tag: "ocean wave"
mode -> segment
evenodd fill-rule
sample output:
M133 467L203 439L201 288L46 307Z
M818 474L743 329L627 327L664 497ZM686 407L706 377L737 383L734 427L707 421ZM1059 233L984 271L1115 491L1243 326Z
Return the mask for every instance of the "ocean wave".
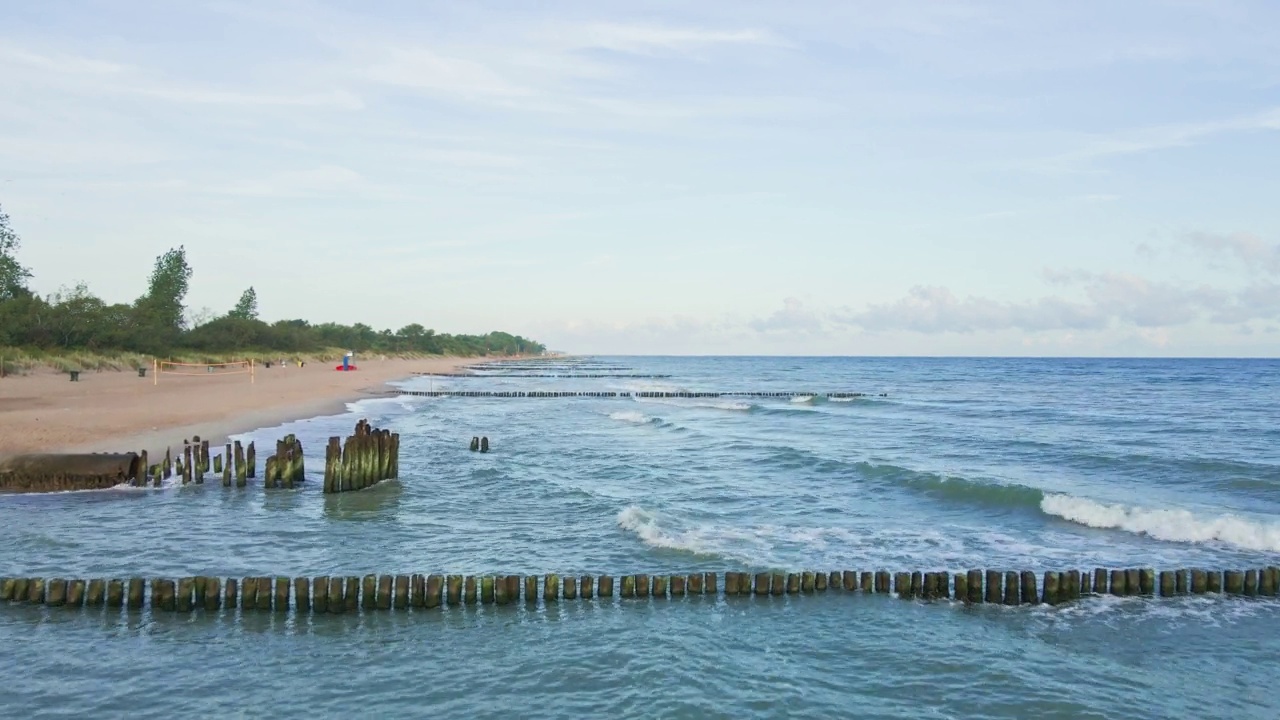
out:
M715 555L720 554L707 547L702 533L698 531L677 531L661 527L656 514L637 505L629 505L619 512L616 519L618 526L637 535L643 543L652 547L683 551L701 555Z
M1189 511L1181 509L1153 509L1117 504L1107 504L1065 494L1049 494L1041 501L1041 509L1046 513L1089 527L1104 529L1117 529L1169 542L1201 543L1217 542L1252 551L1280 552L1280 525L1258 522L1228 514L1211 517L1198 517Z
M916 471L893 465L878 465L866 462L860 462L855 465L863 476L873 480L884 480L940 499L1008 508L1039 508L1045 494L1039 489L1022 485L973 480L957 476L947 476L935 473Z
M717 401L675 401L668 399L642 398L636 398L636 402L651 404L665 405L675 407L691 409L711 409L735 412L748 412L758 407L748 402L727 400Z
M812 403L816 400L814 395L802 395L800 396L795 396L790 398L789 402L798 404L805 403Z
M609 418L615 420L638 424L646 424L654 421L655 418L636 411L620 411L609 414Z

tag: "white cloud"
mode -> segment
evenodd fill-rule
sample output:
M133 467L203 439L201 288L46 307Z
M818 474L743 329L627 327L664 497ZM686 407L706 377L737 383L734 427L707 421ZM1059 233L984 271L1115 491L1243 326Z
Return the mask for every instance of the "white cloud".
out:
M794 297L789 297L783 300L783 307L766 317L753 320L748 323L749 328L761 333L772 333L813 332L821 329L822 322L818 315L804 307L803 301Z
M1246 232L1226 233L1215 233L1199 231L1188 234L1183 239L1185 243L1206 253L1215 258L1225 255L1243 264L1252 270L1272 274L1280 274L1280 244L1271 244L1266 242L1258 235Z
M557 33L557 37L571 46L586 49L603 49L641 54L678 51L717 45L782 45L782 41L765 31L748 29L730 30L717 30L642 24L594 23L567 32Z

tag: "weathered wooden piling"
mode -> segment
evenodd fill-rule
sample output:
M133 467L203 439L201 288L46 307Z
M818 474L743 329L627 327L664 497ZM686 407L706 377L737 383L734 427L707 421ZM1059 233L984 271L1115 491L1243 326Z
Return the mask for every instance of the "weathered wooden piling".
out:
M704 593L715 595L718 591L718 580L716 572L705 572L703 575Z
M490 449L489 441L487 436L481 436L479 450L482 453L488 453Z
M391 610L393 602L393 590L394 578L390 575L384 574L378 576L376 604L377 609L382 610ZM491 596L489 601L491 602Z
M256 608L257 602L257 597L259 590L256 577L246 576L241 578L240 583L240 608L242 612L247 612Z
M1159 588L1161 597L1169 597L1174 595L1176 591L1175 573L1171 571L1161 571L1159 574Z
M612 598L614 594L614 578L610 575L601 575L598 580L598 595L602 598Z
M256 478L256 458L255 441L250 441L246 450L246 475L248 479L252 479Z
M184 577L177 581L176 588L175 609L179 612L192 612L195 606L195 577ZM170 590L173 588L173 581L169 581Z
M882 570L875 573L875 592L879 594L886 594L890 592L890 575L889 571Z
M223 469L223 461L221 455L215 455L212 462L213 468L213 472L216 474L221 474Z
M1126 589L1127 577L1125 571L1121 570L1112 570L1110 573L1110 594L1116 596L1122 596L1127 594Z
M85 580L81 579L75 579L69 582L67 593L67 606L75 608L81 607L84 604L86 584Z
M256 577L257 595L255 609L259 610L268 611L272 609L273 605L273 592L272 579L269 577Z
M560 596L560 579L558 574L548 574L543 577L543 598L544 602L553 602L558 600Z
M310 583L312 588L311 601L311 608L314 613L319 614L327 613L329 610L329 598L330 578L326 576L317 576L312 579Z
M479 436L473 436L470 442L469 449L472 452L479 452Z
M1140 594L1145 595L1150 595L1154 594L1155 586L1155 570L1148 568L1138 569L1138 586Z
M224 447L223 457L225 458L224 466L222 470L222 483L224 487L231 487L234 463L234 457L232 453L233 445L227 442Z
M410 580L409 576L405 575L397 575L394 579L394 594L392 600L392 605L394 609L401 610L408 608L409 604Z
M1280 568L1271 566L1264 569L1261 573L1259 584L1259 594L1265 596L1275 596L1280 595Z
M1060 603L1063 599L1060 592L1058 572L1046 571L1043 577L1043 601L1047 604L1055 605Z
M1245 570L1243 585L1243 593L1247 596L1256 596L1258 593L1258 578L1257 571L1253 569Z
M578 596L577 579L574 575L568 575L563 578L563 597L567 600L576 600Z
M347 576L344 594L344 598L346 610L350 612L354 612L358 611L360 604L361 578L358 576Z
M857 590L857 572L850 570L846 570L841 573L841 583L843 590L851 592Z
M1223 588L1223 571L1213 570L1211 571L1203 571L1205 575L1205 592L1212 593L1221 593Z
M669 578L669 583L671 594L673 598L682 597L686 594L686 576L682 575L671 575Z
M216 611L220 609L221 605L221 580L217 577L209 577L206 581L204 595L202 599L203 605L206 611Z
M579 580L579 594L582 599L592 599L595 593L594 584L596 579L591 575L582 575Z
M376 593L377 589L377 575L369 574L363 577L361 585L362 593L361 607L370 611L376 607L377 601Z
M758 596L761 595L767 595L769 592L769 588L771 575L767 573L758 573L754 575L754 594Z
M15 594L15 588L16 578L5 578L0 579L0 601L10 601L14 600Z
M46 605L53 607L62 607L66 602L67 580L60 578L55 578L48 581L46 603Z
M124 597L125 593L123 580L118 579L112 579L107 582L106 589L106 605L110 608L121 608L124 604Z
M461 604L462 598L463 577L460 575L449 575L446 579L446 601L449 606L456 606Z
M426 595L424 603L424 607L429 609L440 607L442 602L442 593L445 583L445 577L435 574L429 574L426 579Z
M344 613L346 608L346 603L344 595L344 579L340 577L329 577L328 588L326 595L328 609L330 613Z
M985 594L984 601L992 604L999 604L1002 602L1003 590L1003 584L1002 574L996 570L987 570L985 575L986 579Z
M103 579L90 579L88 583L85 602L86 606L93 607L97 607L103 605L105 601L106 581Z
M203 576L198 576L193 579L193 586L194 590L193 597L193 607L199 607L203 605L208 578Z
M276 612L287 612L289 608L292 582L289 577L279 576L274 579L274 591L272 597L272 606Z
M1007 571L1004 575L1004 585L1003 604L1008 605L1017 605L1020 601L1020 573L1013 571Z
M1030 571L1022 571L1020 574L1020 601L1024 604L1039 604L1039 597L1036 577L1034 573Z
M161 578L154 578L150 584L151 592L151 603L153 611L175 611L175 593L169 580Z
M1239 595L1244 593L1244 573L1237 570L1227 570L1223 576L1223 586L1226 593Z
M476 604L478 595L477 588L477 581L476 577L472 575L464 576L463 591L463 597L462 602L466 605L472 605Z
M1190 593L1190 570L1186 569L1180 569L1175 572L1175 591L1177 595L1184 595Z
M524 577L523 581L524 589L524 598L527 603L536 603L538 598L538 576L534 575Z
M983 574L981 570L975 569L968 570L968 601L975 604L982 603L984 598L983 591Z
M733 571L725 573L725 596L749 593L749 582L744 573ZM692 595L704 593L701 573L690 573L687 578L687 593Z
M787 573L785 581L785 592L788 594L797 594L800 590L801 583L799 574L795 573Z
M859 576L859 591L867 593L873 592L874 582L873 584L874 574L870 571L862 571Z
M238 604L238 594L239 588L238 581L234 578L227 578L224 589L223 600L223 607L229 610L236 608Z
M838 576L835 572L830 575L820 572L815 574L814 581L814 592L825 592L828 588L830 576L835 576L837 580L836 584L838 587Z
M128 609L139 609L143 608L145 583L144 578L135 577L129 579L127 593L127 605Z
M954 599L969 603L968 577L967 573L957 572L954 576Z
M897 572L893 574L894 588L894 593L903 599L911 599L911 575L907 572Z

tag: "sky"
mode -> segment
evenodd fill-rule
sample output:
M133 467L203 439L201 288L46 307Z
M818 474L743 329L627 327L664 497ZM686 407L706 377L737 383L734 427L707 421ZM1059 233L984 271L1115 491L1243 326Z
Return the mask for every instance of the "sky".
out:
M359 322L393 329L416 322L445 333L509 330L567 352L610 354L1202 356L1277 356L1280 342L1280 4L1272 0L872 1L522 2L139 0L0 2L0 204L24 242L20 254L42 295L82 281L110 303L141 296L156 255L182 244L195 270L188 303L195 318L225 313L252 284L264 319Z

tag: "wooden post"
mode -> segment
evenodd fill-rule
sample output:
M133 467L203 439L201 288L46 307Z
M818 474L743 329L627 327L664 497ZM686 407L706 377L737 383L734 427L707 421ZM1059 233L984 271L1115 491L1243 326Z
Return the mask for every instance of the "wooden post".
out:
M1244 593L1244 574L1236 570L1229 570L1224 572L1224 580L1223 584L1226 593L1238 595Z
M1221 593L1223 586L1223 571L1215 570L1210 571L1201 571L1204 575L1204 588L1203 592L1214 593ZM1193 592L1194 590L1195 575L1193 570Z
M360 603L361 579L359 576L348 576L346 579L346 585L344 593L345 604L347 611L354 612L359 611Z
M1174 573L1170 571L1161 571L1159 574L1159 583L1160 595L1163 597L1169 597L1175 595L1175 580Z
M830 576L820 572L815 575L814 584L814 592L823 592L827 590L830 577L835 577L836 581L832 587L838 587L839 583L838 574L833 572Z
M875 592L878 594L886 594L890 592L890 572L882 570L875 573Z
M463 579L461 575L449 575L446 579L446 601L449 606L456 606L461 604Z
M919 571L912 571L910 575L909 595L914 598L923 597L922 578L922 573Z
M377 598L376 608L380 610L390 610L393 603L392 591L393 593L393 576L384 574L378 577Z
M224 487L230 487L233 473L233 464L232 445L228 442L224 448L223 456L225 459L222 478L222 483Z
M246 462L247 466L246 471L247 478L252 479L256 477L256 454L254 441L250 441L246 451Z
M183 577L178 580L176 588L177 592L175 608L179 612L192 612L194 605L194 593L195 577ZM174 581L168 579L167 583L170 591L174 589Z
M846 570L841 573L841 583L844 591L853 591L857 589L857 572L850 570Z
M237 605L238 581L234 578L227 578L224 590L224 596L223 607L229 610L234 610Z
M127 594L127 605L128 609L139 609L143 608L145 583L144 578L135 577L129 579Z
M240 608L242 613L255 609L257 605L257 595L259 591L256 577L246 576L240 580Z
M377 590L377 577L371 573L363 577L362 582L362 596L361 607L367 611L371 611L376 608L377 604L376 590Z
M472 605L476 604L477 598L477 581L474 575L469 575L464 577L463 603L467 605Z
M968 594L969 602L977 604L983 602L983 575L981 570L972 569L968 571Z
M16 578L4 578L0 580L0 601L11 601L15 599L15 590Z
M49 606L60 607L66 604L67 585L67 580L60 578L55 578L48 581L48 591L46 603Z
M1140 580L1140 574L1138 569L1134 568L1125 570L1126 583L1125 587L1127 595L1137 595L1141 587Z
M668 589L666 576L660 575L654 575L652 578L652 593L653 597L666 598Z
M800 590L800 576L796 573L787 573L785 581L785 590L787 594L797 594Z
M1004 576L1004 590L1003 601L1005 605L1018 605L1020 598L1019 592L1020 588L1020 577L1019 573L1012 571L1007 571Z
M293 580L296 610L299 615L307 614L311 612L311 583L309 578L305 577L298 577Z
M279 576L275 578L273 601L275 611L280 612L288 612L289 608L290 590L292 582L288 577Z
M572 600L577 599L577 590L576 577L569 575L563 578L563 597L567 600Z
M206 611L213 612L217 611L221 606L221 582L219 577L208 577L205 586L205 593L202 599L203 605Z
M408 609L409 605L409 600L410 578L406 575L396 575L395 580L393 607L398 610Z
M164 460L162 467L162 473L163 479L168 479L172 476L173 464L170 449L166 447Z
M682 575L671 575L668 580L672 598L683 597L686 593L686 576Z
M86 606L93 607L104 605L106 583L104 579L90 579L88 583L88 587L86 595Z
M1259 594L1265 596L1277 596L1280 592L1280 568L1272 566L1261 571L1259 585Z
M526 603L531 603L536 604L538 597L538 575L525 576L523 580L524 590L524 599Z
M441 607L442 599L442 589L444 585L444 577L436 574L427 575L426 584L426 594L424 607L429 609Z
M86 582L81 579L75 579L69 582L67 593L67 604L69 607L78 608L84 604Z
M326 595L328 609L330 613L341 613L345 612L344 581L342 577L330 577L328 581L328 587Z
M1121 596L1126 595L1126 586L1127 578L1126 573L1122 570L1112 570L1110 573L1110 594L1116 596Z
M956 572L954 578L954 598L969 604L968 576L966 573Z
M222 456L216 454L213 458L213 470L215 474L222 474L223 464Z
M201 463L199 465L199 474L196 480L198 484L204 483L204 475L209 469L210 462L209 445L209 440L202 440L200 444Z
M579 593L582 599L592 599L594 596L594 577L591 575L583 575L580 579Z
M485 575L480 578L480 602L484 604L493 604L496 599L496 584L493 575Z
M170 581L159 578L153 578L150 585L151 591L151 604L153 612L165 611L170 612L174 611L176 607L175 602L175 594L174 589Z
M1003 590L1002 585L1002 575L999 571L993 570L987 570L986 575L985 602L999 605L1002 601Z
M257 592L256 609L268 611L272 609L273 592L272 591L272 580L268 577L259 577L256 582L257 586Z
M718 591L717 580L717 573L713 572L705 572L703 575L704 592L712 595L716 595Z
M1079 599L1081 590L1080 572L1077 570L1069 570L1064 575L1060 575L1060 586L1065 583L1064 591L1066 599L1071 600Z
M1138 570L1139 588L1139 592L1143 595L1150 595L1154 594L1155 586L1155 569L1145 568Z
M112 579L107 582L106 589L106 605L110 608L121 608L124 604L124 581L117 579Z
M508 590L507 576L497 576L493 578L494 592L494 602L499 605L508 605L512 600L511 596Z
M859 575L859 591L861 592L868 593L873 592L874 585L873 580L875 575L870 571L862 571Z
M810 571L803 571L800 576L800 592L805 593L811 593L815 591L815 586L816 582L814 573Z
M1184 595L1190 593L1190 571L1187 569L1180 569L1175 572L1175 591L1177 595Z
M190 444L184 443L181 472L183 485L188 484L193 479L194 473L192 448Z
M1080 572L1080 581L1078 598L1092 594L1091 580L1092 576L1088 571Z
M704 594L703 576L701 573L690 573L686 578L686 590L687 594ZM734 572L730 572L725 574L726 595L737 594L739 591L738 578L743 574Z
M559 598L559 592L560 586L558 574L549 574L544 576L543 589L543 594L544 602L548 603L557 601Z
M600 598L612 598L614 594L614 578L610 575L604 575L599 577L598 584L598 593Z
M1246 596L1256 596L1258 593L1258 575L1257 570L1253 569L1245 570L1243 591Z

